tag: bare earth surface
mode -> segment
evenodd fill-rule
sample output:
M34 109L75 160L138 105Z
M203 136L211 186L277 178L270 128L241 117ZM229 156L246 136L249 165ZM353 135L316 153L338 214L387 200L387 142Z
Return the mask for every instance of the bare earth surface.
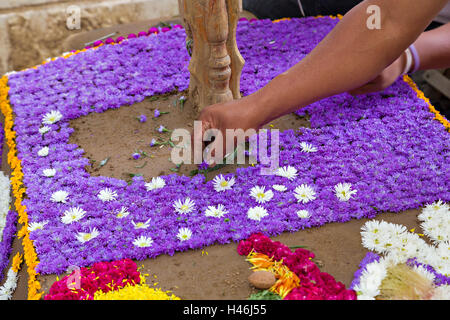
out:
M167 142L171 136L170 132L160 133L156 130L162 125L169 130L180 128L192 131L194 122L197 118L197 114L188 100L182 105L179 100L182 95L188 96L186 92L177 94L149 98L132 106L127 106L101 113L94 113L72 120L71 126L75 131L70 138L70 142L78 145L86 152L85 157L90 160L91 166L86 168L89 173L94 176L106 176L129 181L133 175L142 175L147 182L153 177L175 173L189 176L191 171L198 169L197 165L181 165L178 169L175 164L170 161L172 147L169 145L150 147L151 139ZM309 119L290 114L276 120L264 127L268 129L278 129L282 131L289 129L296 129L300 127L309 127ZM220 173L224 174L236 171L237 165L230 165L207 175L209 179ZM132 159L132 154L137 152L142 155L138 160ZM142 123L138 120L142 114L147 117L147 121ZM156 108L162 113L158 118L153 117ZM108 159L105 165L99 165L104 159ZM175 145L182 142L174 141Z

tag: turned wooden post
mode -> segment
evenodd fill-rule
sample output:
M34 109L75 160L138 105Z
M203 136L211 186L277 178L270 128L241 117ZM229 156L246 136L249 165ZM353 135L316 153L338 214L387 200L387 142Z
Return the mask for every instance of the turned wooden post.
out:
M180 13L183 19L187 36L187 43L192 45L192 55L189 67L190 77L189 95L199 112L208 105L240 98L240 78L244 61L237 48L236 35L237 24L242 7L241 0L179 0Z

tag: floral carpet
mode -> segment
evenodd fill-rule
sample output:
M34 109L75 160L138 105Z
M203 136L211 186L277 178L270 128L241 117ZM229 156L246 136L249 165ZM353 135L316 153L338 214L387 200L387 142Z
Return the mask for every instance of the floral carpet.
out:
M233 174L218 177L205 183L203 175L189 177L172 174L148 181L136 176L131 184L122 180L106 177L91 177L84 168L89 163L79 146L67 143L73 130L69 125L70 120L96 112L132 105L154 95L186 90L189 84L189 56L185 47L185 31L181 28L174 28L167 32L125 40L118 44L101 46L51 61L37 67L9 75L0 81L0 102L5 118L5 137L11 149L8 159L14 170L13 188L21 207L17 209L22 223L26 221L28 228L20 233L25 236L26 258L36 263L26 263L40 274L61 273L71 266L89 266L96 262L128 258L140 260L213 244L242 240L257 232L272 235L315 227L331 222L345 222L353 218L373 217L384 211L398 212L438 200L450 201L450 141L447 121L432 112L432 108L408 78L398 81L384 92L357 97L344 94L319 101L299 111L310 115L311 127L280 132L280 168L274 176L259 175L260 165L239 169ZM241 79L241 90L247 95L262 87L275 76L285 71L309 53L337 23L337 19L326 17L273 22L266 20L239 22L237 36L239 48L246 62Z

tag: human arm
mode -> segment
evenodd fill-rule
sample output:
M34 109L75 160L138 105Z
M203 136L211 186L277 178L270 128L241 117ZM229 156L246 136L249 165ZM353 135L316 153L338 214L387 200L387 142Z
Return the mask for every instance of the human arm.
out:
M277 118L323 98L358 88L369 82L395 61L408 46L416 40L433 18L446 4L448 0L429 0L425 6L422 1L400 0L366 0L348 12L338 24L308 56L284 73L279 75L260 90L244 98L221 104L209 106L202 111L199 118L203 123L202 132L214 127L225 133L226 129L239 128L245 130L252 128L256 129ZM371 5L378 5L381 13L381 29L368 29L367 24L367 8Z
M419 57L420 63L417 70L423 70L445 68L450 67L450 22L440 27L423 33L422 33L414 43L416 49ZM406 65L406 54L402 52L401 56L385 69L373 80L361 87L354 90L350 91L351 94L356 95L379 91L388 87L398 79L398 77L402 75ZM414 70L416 66L413 63L408 71Z

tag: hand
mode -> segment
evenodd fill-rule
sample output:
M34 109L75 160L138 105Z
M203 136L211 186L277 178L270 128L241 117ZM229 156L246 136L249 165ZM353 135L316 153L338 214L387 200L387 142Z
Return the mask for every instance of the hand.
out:
M381 91L393 84L402 74L404 70L406 64L406 60L405 53L404 53L390 65L386 68L374 79L368 83L361 87L348 92L352 95L360 95L368 93L376 92Z
M201 112L198 121L201 121L201 126L195 126L192 138L192 145L194 146L194 152L200 152L199 148L195 148L195 146L202 145L201 152L204 149L203 140L205 134L208 130L212 129L221 133L223 139L218 139L216 135L214 142L209 145L211 159L205 159L210 166L214 166L220 158L221 161L225 156L227 149L227 143L232 144L235 149L237 141L241 138L246 139L243 136L248 129L258 130L262 124L258 119L257 104L251 97L247 97L239 99L224 103L215 104L204 108ZM236 132L233 141L227 141L227 129L235 130L242 129ZM198 153L195 159L200 159Z

